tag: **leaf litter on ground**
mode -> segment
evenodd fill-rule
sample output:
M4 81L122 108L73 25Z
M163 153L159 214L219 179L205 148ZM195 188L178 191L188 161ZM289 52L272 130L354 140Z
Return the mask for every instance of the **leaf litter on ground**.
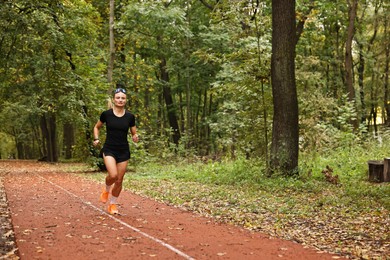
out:
M243 185L232 185L219 183L191 181L180 175L173 177L159 174L138 172L132 168L124 183L124 187L139 195L148 197L155 200L223 222L243 227L256 232L261 232L272 236L297 242L305 246L314 248L318 250L338 254L353 259L372 259L385 260L390 259L390 212L387 204L376 203L375 197L364 198L366 194L370 194L370 186L359 192L360 202L348 195L345 190L347 186L343 186L339 182L327 185L326 182L319 182L319 188L304 184L302 186L282 182L279 186L267 187L267 181L263 180L260 186L254 187ZM84 175L95 180L103 180L105 173ZM383 201L390 196L385 185L385 193ZM175 168L176 173L181 170Z
M141 178L143 179L131 178L126 181L126 187L138 194L191 211L196 212L204 216L213 218L221 222L228 223L244 227L251 230L265 233L271 236L295 241L303 245L313 247L319 250L343 255L355 259L389 259L390 253L390 220L389 211L383 207L374 210L356 211L342 203L336 205L320 202L317 194L308 194L296 192L283 193L279 192L270 193L266 191L232 187L228 185L213 185L194 182Z

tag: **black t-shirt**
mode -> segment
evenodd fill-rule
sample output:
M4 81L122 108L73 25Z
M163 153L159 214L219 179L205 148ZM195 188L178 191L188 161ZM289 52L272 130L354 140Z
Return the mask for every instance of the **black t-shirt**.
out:
M129 132L129 128L135 126L135 117L133 114L126 110L124 115L121 117L117 117L114 113L112 109L110 109L103 112L100 117L100 121L106 124L106 130L107 134L105 143L110 146L121 147L128 147L128 143L127 136Z

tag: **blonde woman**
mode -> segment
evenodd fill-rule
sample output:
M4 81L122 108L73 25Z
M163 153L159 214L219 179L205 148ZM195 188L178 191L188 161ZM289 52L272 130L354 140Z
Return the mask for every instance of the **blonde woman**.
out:
M118 214L117 201L122 189L122 184L130 156L130 151L127 137L130 129L133 142L138 142L138 136L136 132L135 120L135 116L125 109L127 101L126 90L123 88L118 88L114 91L113 98L113 107L101 113L100 117L93 129L94 138L93 145L96 146L100 143L99 136L99 130L105 123L106 127L106 140L102 148L104 163L108 173L105 179L105 186L100 196L100 201L104 203L109 202L107 211L111 214ZM109 198L110 191L112 196Z

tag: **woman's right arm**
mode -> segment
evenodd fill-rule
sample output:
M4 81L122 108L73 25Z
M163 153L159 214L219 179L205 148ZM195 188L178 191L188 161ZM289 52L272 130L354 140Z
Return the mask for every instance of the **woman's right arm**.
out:
M93 134L94 138L93 145L97 146L100 142L99 137L99 132L100 128L104 125L103 124L100 120L98 120L93 129Z

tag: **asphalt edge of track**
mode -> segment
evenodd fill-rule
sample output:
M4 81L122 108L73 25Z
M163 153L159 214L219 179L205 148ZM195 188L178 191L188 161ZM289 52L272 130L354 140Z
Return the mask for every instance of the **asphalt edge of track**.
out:
M10 211L7 197L4 186L4 174L0 173L0 232L0 259L15 260L19 260L20 258L19 254L19 250L17 246L15 235L13 227L11 215Z

